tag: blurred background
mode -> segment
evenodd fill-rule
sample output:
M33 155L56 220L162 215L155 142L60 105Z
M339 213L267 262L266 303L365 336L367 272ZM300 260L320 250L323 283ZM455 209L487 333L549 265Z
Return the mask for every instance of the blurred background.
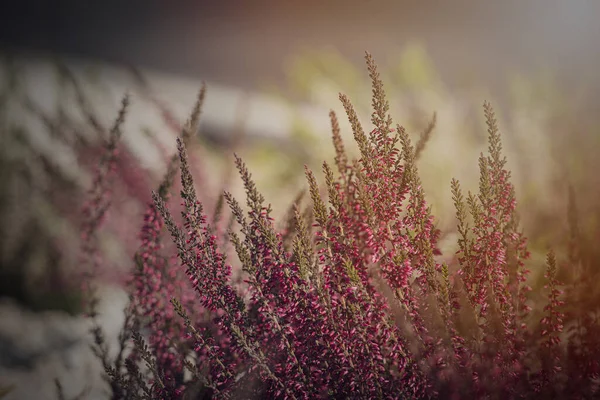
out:
M452 176L460 179L466 189L477 190L477 158L486 148L486 134L481 104L490 100L498 113L506 153L516 187L523 226L532 249L532 286L539 286L544 256L550 245L567 257L569 232L567 210L569 186L573 187L578 214L578 232L584 267L595 275L598 256L594 243L600 236L599 174L596 154L600 140L600 74L600 3L591 0L465 1L338 0L238 1L106 1L100 2L24 0L0 4L0 219L0 388L11 388L7 398L53 398L53 375L69 376L76 370L87 375L65 390L72 394L87 388L84 381L93 375L88 356L82 356L85 331L79 318L77 280L81 204L123 95L130 92L132 102L123 132L123 149L114 186L114 204L101 235L101 249L107 264L105 320L109 334L118 332L120 311L125 300L118 288L119 278L129 270L144 207L165 170L167 158L175 151L175 138L191 110L203 80L208 88L199 131L191 150L197 183L208 210L214 210L220 190L227 189L242 196L239 180L231 170L232 152L242 155L277 216L282 216L304 185L303 164L319 171L322 160L332 158L328 111L337 111L348 148L354 151L351 131L337 97L340 91L349 95L366 126L370 126L370 84L364 63L364 51L371 52L378 64L392 105L391 116L417 138L436 114L436 127L419 163L422 180L439 225L446 257L450 260L455 250L454 217L449 185ZM20 334L23 330L40 332L33 341ZM565 266L561 278L568 282L572 274ZM591 289L589 302L597 302L596 292Z

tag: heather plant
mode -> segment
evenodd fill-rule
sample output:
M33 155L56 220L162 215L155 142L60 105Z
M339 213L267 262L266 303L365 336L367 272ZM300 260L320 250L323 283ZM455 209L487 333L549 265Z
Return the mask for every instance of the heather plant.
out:
M443 121L443 127L432 136L419 158L420 176L429 202L444 233L441 245L444 249L454 242L453 205L445 183L458 175L466 188L476 184L479 172L473 166L477 161L477 155L487 147L484 133L485 120L477 108L481 98L486 98L496 105L498 123L507 128L503 135L504 152L508 157L508 166L513 172L512 181L518 191L523 222L528 234L533 260L542 266L548 245L556 247L558 256L566 256L559 244L566 242L564 222L555 215L564 213L567 197L547 194L566 193L568 184L573 184L587 216L582 222L589 227L597 221L595 206L597 179L592 172L597 167L592 154L597 147L597 125L591 109L595 103L577 84L563 85L543 68L533 74L498 76L502 89L493 91L472 72L467 80L455 80L446 84L424 46L410 42L397 53L392 51L381 71L395 116L409 132L426 131L434 109L438 121ZM284 95L331 108L340 90L352 96L354 105L361 119L369 115L370 107L367 94L370 84L353 64L333 48L311 48L298 53L287 64L288 82ZM320 145L310 152L309 165L318 165L321 159L331 157L330 146ZM317 142L326 139L319 129L303 123L303 135ZM533 271L534 287L542 286L543 274ZM349 133L350 129L342 129L342 135Z
M473 188L478 181L477 155L485 149L485 118L472 106L483 98L491 99L495 105L501 105L496 114L497 123L507 128L503 134L503 152L507 156L507 168L512 171L511 181L519 195L519 207L523 228L528 238L530 285L534 290L530 295L530 301L536 304L545 300L543 293L546 252L549 247L555 249L558 265L558 277L567 285L572 284L577 274L562 261L569 259L568 243L572 241L567 227L568 191L575 193L579 216L577 244L585 261L581 262L584 289L580 289L580 300L572 299L565 304L565 326L569 328L578 309L595 310L600 298L598 288L591 283L597 278L599 254L593 243L599 235L598 176L593 171L597 170L598 126L595 116L595 97L575 82L566 85L553 78L547 69L541 68L534 74L499 76L507 90L496 90L493 95L470 73L468 82L452 82L452 86L445 86L423 46L408 44L396 57L393 53L382 72L395 118L402 121L408 132L430 132L429 121L443 121L441 128L434 131L418 158L421 181L438 226L442 232L439 245L444 254L444 261L451 263L457 246L457 232L452 210L455 206L447 192L447 183L453 177L459 177L464 188ZM331 107L339 89L351 94L358 116L364 117L370 112L366 94L369 84L352 63L335 50L316 48L299 53L288 65L289 89L286 95ZM311 155L318 161L304 161L313 167L322 159L333 156L325 150L332 146L316 146ZM327 139L305 123L304 129L315 141ZM532 318L542 318L541 307L534 307ZM435 110L436 119L431 119L431 110ZM351 133L351 129L342 129L342 134Z
M117 358L110 361L99 330L95 339L115 398L499 398L590 398L597 394L597 322L582 309L572 335L564 338L565 298L554 251L547 254L545 300L537 316L531 312L527 241L520 227L515 190L506 164L497 119L490 103L483 103L488 135L488 153L479 155L479 191L465 193L456 178L450 184L458 231L458 252L452 257L444 257L439 246L440 231L425 196L416 161L430 134L424 134L414 146L406 129L393 123L382 81L372 56L365 54L372 87L372 130L365 130L348 95L339 94L359 151L356 159L347 152L336 113L330 112L335 164L323 163L324 185L319 185L316 173L306 166L310 209L304 208L299 195L281 229L272 219L272 209L258 189L244 161L235 155L235 164L245 188L245 208L230 192L224 192L220 205L230 207L232 222L222 224L222 210L209 214L198 197L188 155L191 127L198 123L199 103L177 141L177 154L147 208L129 287L131 300ZM568 269L581 264L575 205L570 212L572 243ZM179 169L180 206L169 197ZM578 298L580 287L574 284L568 298Z

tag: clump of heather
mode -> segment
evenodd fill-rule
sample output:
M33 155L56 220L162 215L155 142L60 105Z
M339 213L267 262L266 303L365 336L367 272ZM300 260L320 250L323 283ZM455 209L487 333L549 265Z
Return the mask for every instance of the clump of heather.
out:
M591 398L597 393L598 362L587 354L598 354L595 323L582 312L565 346L563 286L558 277L558 260L551 250L547 256L546 302L537 321L528 299L527 241L519 225L515 190L504 158L498 125L490 103L483 104L488 128L488 153L479 157L480 182L477 192L464 194L458 179L449 184L456 209L459 250L450 263L442 263L437 241L440 235L420 181L417 162L430 131L415 146L403 126L393 124L383 85L373 58L367 53L366 62L373 86L371 129L364 129L349 98L340 94L361 158L348 158L335 112L330 113L335 154L334 166L323 162L323 178L306 168L310 206L302 211L300 201L292 206L283 231L273 221L271 208L257 188L242 158L234 158L246 192L245 206L226 191L219 204L230 208L232 219L224 232L219 212L208 215L198 197L186 150L199 114L199 104L177 140L178 153L172 160L167 174L148 205L129 286L131 298L118 357L112 362L103 351L101 331L96 330L96 339L114 398L174 399L185 398L396 398L419 399L442 398ZM179 208L169 202L169 192L178 173L181 187Z

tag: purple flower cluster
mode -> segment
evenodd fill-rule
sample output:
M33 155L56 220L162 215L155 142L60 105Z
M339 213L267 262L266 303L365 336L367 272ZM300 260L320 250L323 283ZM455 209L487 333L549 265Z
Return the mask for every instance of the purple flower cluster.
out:
M366 134L348 97L340 95L361 156L351 161L346 153L335 113L331 114L336 173L327 163L322 164L328 201L324 201L314 172L305 169L312 203L304 211L298 203L291 210L292 230L278 231L273 221L270 205L266 204L241 157L234 160L246 191L246 209L227 191L222 200L230 209L232 221L224 243L218 222L208 217L197 195L187 153L191 128L197 124L198 106L177 144L178 153L146 211L135 269L129 283L131 301L122 338L133 337L133 347L123 361L106 366L114 398L278 398L303 399L326 398L453 398L564 398L577 396L565 382L571 375L579 378L578 396L584 398L593 393L597 367L591 360L582 372L561 344L564 321L563 301L554 253L547 255L548 302L541 320L534 324L528 298L527 241L519 227L514 189L506 168L496 119L489 103L483 105L489 133L488 155L481 154L479 192L464 197L459 182L453 179L451 188L456 210L459 252L453 264L439 262L438 231L418 175L417 160L431 132L425 132L415 146L403 126L392 127L389 107L374 60L367 53L366 62L373 85L373 129ZM178 165L180 172L181 216L177 216L168 200ZM238 259L229 262L227 244L234 249ZM233 272L239 270L243 282L236 285ZM162 245L167 233L172 244Z

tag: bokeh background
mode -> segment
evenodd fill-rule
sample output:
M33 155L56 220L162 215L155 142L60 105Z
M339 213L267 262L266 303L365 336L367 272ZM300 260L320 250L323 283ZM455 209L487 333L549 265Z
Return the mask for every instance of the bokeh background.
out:
M234 150L244 157L277 217L284 215L291 202L304 187L303 164L319 171L322 160L331 158L328 110L338 111L346 143L353 152L351 133L337 98L339 91L348 94L369 127L370 87L363 59L365 49L377 60L392 104L392 116L417 139L436 113L436 127L419 163L422 180L442 233L443 256L451 259L455 249L454 216L449 185L452 176L460 179L466 189L477 189L477 157L487 147L481 104L489 99L497 112L518 198L523 227L531 242L532 286L540 287L544 255L552 245L566 261L569 249L568 196L577 207L577 235L583 268L593 282L600 257L594 243L600 238L599 163L596 155L600 142L600 23L600 3L591 0L465 1L336 0L320 1L110 1L98 2L25 0L0 4L0 165L0 389L7 388L7 398L55 398L53 378L60 377L69 396L82 392L102 399L97 366L87 350L86 322L79 316L77 287L80 208L109 127L125 91L133 97L123 136L123 156L117 170L113 208L101 236L101 248L108 265L102 285L105 295L103 322L110 338L117 334L125 297L118 283L130 268L145 201L165 170L167 158L174 152L176 135L189 114L202 81L208 86L200 128L192 148L196 178L209 211L214 208L221 189L243 194L231 163ZM591 286L588 300L591 310L597 309L598 292ZM565 266L559 274L568 283L576 272Z

